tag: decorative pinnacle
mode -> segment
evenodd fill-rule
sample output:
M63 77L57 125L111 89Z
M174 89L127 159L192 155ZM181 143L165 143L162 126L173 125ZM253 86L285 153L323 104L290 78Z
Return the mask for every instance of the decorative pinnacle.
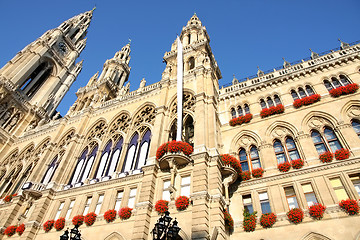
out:
M96 11L96 3L91 11L93 12L95 9Z
M131 40L132 42L131 38L128 39L129 43L127 44L131 45Z

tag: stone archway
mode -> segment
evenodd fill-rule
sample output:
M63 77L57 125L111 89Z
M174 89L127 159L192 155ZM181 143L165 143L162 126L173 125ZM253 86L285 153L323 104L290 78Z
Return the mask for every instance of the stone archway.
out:
M114 232L110 234L103 240L125 240L125 239L121 234L117 232Z
M311 232L307 234L302 238L300 239L302 240L332 240L332 239L328 237L318 233L312 232Z

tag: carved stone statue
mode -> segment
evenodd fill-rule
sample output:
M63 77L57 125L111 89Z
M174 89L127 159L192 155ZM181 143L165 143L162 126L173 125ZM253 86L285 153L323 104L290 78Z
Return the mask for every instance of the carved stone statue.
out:
M6 127L5 129L8 131L12 130L16 125L18 121L20 116L18 115L20 114L16 114L10 121Z

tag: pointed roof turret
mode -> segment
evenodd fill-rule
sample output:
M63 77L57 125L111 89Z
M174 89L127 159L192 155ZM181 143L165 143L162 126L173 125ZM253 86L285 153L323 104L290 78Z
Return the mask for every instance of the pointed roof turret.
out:
M256 67L258 68L257 75L259 77L264 76L264 72L259 68L259 66Z
M340 41L341 45L340 47L342 50L350 47L351 46L347 43L342 41L341 40L339 37L338 41Z
M202 26L202 24L198 17L197 16L195 12L194 14L190 19L187 24L187 26L194 25Z
M319 57L319 54L315 52L313 52L311 48L309 49L311 52L311 59L315 59Z
M286 68L291 66L291 65L287 60L286 62L285 58L282 58L284 62L283 64L283 68Z

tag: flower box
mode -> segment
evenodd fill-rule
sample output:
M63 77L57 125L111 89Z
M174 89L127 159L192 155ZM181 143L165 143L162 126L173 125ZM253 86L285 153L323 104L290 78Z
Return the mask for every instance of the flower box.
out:
M222 154L221 153L220 158L225 165L229 165L233 168L234 168L236 172L240 175L242 171L240 161L233 156L229 154Z
M156 202L155 206L155 210L159 213L163 213L167 211L168 211L168 206L169 202L165 200L160 200Z
M108 223L113 222L116 218L116 210L112 210L114 209L110 210L109 210L104 213L104 218Z
M296 108L299 108L304 105L310 105L316 102L320 101L321 97L320 94L316 94L309 96L299 99L298 99L293 102L293 106Z
M229 122L229 125L232 126L241 125L241 124L250 122L253 117L254 116L250 113L246 114L246 115L231 119Z
M177 209L181 211L181 210L185 210L189 205L190 200L189 199L187 196L179 196L175 201L175 205Z
M60 218L56 220L54 224L54 228L58 231L62 230L64 228L65 224L65 218Z
M54 224L54 220L50 220L46 221L43 225L43 228L45 232L49 232L52 228Z
M287 214L288 219L293 223L297 224L301 222L302 222L302 221L304 217L304 211L303 213L302 209L298 208L294 208L290 210Z
M335 151L335 159L338 160L344 160L349 158L350 154L349 150L347 149L341 148L343 149L337 149L339 150Z
M180 141L169 141L169 142L162 144L157 150L156 155L156 159L160 159L165 153L169 152L173 153L182 152L186 155L188 156L193 152L193 148L189 143Z
M25 230L25 224L23 224L19 225L16 229L16 231L20 237L24 232Z
M130 218L132 214L132 208L126 207L124 207L119 210L119 215L120 219L125 220Z
M17 227L15 226L11 226L7 227L4 231L4 234L8 236L9 237L13 236L15 234Z
M251 179L251 173L249 171L245 171L241 173L241 179L242 181L246 181L250 179Z
M276 214L272 213L264 213L266 214L262 214L262 216L260 218L260 225L264 228L271 228L275 223L277 219L277 218Z
M292 165L288 162L285 162L281 163L277 165L278 169L282 172L288 172L290 170L291 166Z
M292 160L291 162L291 166L295 169L301 169L304 165L304 161L301 159L295 159L297 160Z
M338 97L342 95L346 95L354 93L359 89L359 85L355 83L351 84L349 84L345 86L343 86L330 90L329 92L332 97Z
M268 108L263 109L260 113L260 116L263 118L273 115L278 114L280 114L284 112L284 106L281 104L279 104L279 105Z
M73 225L75 225L79 226L83 224L84 220L84 216L82 215L76 215L78 216L74 216L72 220Z
M222 213L224 213L225 226L227 227L229 231L233 231L234 227L234 222L232 217L228 211L226 210Z
M245 213L244 215L243 228L245 232L251 232L255 231L256 225L256 214L249 214L246 216L245 217Z
M252 172L252 176L255 178L259 178L263 176L264 170L261 168L255 168L257 169L253 169Z
M319 160L320 158L321 162L326 163L331 162L333 158L333 154L330 152L326 152L324 153L320 155L319 156Z
M340 208L344 210L350 215L355 215L359 213L359 206L357 201L356 200L348 199L346 200L342 200L339 204Z
M11 194L13 195L8 195L4 197L3 201L6 202L10 202L13 198L14 197L18 195L19 194Z
M91 212L84 216L84 221L87 227L88 226L92 226L96 220L97 215L93 212Z
M322 219L326 208L325 206L319 203L317 203L309 207L309 212L310 216L314 218L319 220Z

